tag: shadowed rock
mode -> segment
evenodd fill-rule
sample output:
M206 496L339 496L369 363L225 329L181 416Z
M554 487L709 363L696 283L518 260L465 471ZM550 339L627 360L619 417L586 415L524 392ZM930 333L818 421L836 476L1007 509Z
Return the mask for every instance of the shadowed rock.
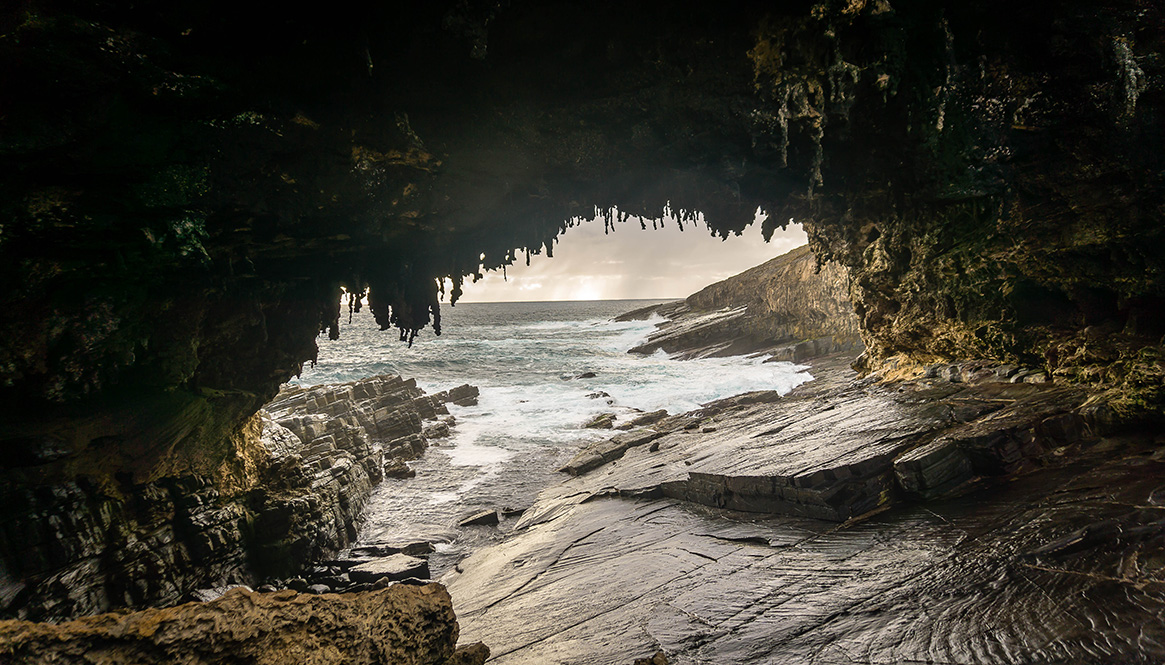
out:
M353 583L373 583L383 579L397 581L409 578L426 579L430 576L428 562L424 559L398 553L359 564L352 567L347 572Z
M458 522L458 526L462 527L473 526L493 526L499 524L499 517L497 509L492 509L471 514L465 517Z

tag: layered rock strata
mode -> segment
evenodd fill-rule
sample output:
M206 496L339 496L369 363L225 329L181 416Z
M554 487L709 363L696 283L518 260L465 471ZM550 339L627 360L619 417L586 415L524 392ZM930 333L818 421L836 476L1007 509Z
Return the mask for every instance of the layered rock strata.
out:
M577 477L545 491L539 505L559 510L555 497L572 503L596 496L669 497L720 508L842 521L884 508L900 498L940 496L978 478L1011 474L1030 466L1051 450L1077 442L1111 426L1110 409L1102 403L1085 403L1089 394L1076 388L1011 381L1009 377L986 371L973 378L938 379L889 387L867 382L782 399L776 391L750 393L711 403L699 410L666 418L651 426L623 433L586 446L562 470ZM541 509L537 505L526 512L520 525L538 522Z
M113 608L174 603L197 589L290 575L354 543L370 488L380 480L383 456L413 460L427 445L422 433L426 421L445 411L445 400L472 400L477 390L468 386L431 396L398 377L376 377L340 386L286 389L270 413L257 415L235 438L223 443L223 456L236 460L237 467L201 472L181 468L148 483L135 483L127 474L109 477L77 471L69 482L51 481L52 474L74 462L66 455L52 463L10 465L5 471L0 547L4 615L41 619L63 619Z
M657 315L667 318L648 339L630 352L648 354L660 349L680 359L763 353L775 360L800 361L839 352L858 352L862 349L858 320L849 297L848 271L834 263L819 264L807 246L803 246L730 278L709 286L678 303L669 303L636 310L620 316L616 320L634 320Z
M456 649L458 629L448 593L439 585L399 585L359 594L308 596L289 591L264 594L237 589L210 603L192 603L170 608L95 616L56 625L0 620L0 660L33 665L67 662L118 662L126 665L172 663L283 665L290 662L317 665L481 665L488 656L488 649L479 644Z
M829 376L844 371L837 362L821 387L809 383L785 398L763 393L734 398L666 421L632 439L625 435L582 452L572 464L577 476L545 491L506 542L473 554L446 577L467 638L487 641L498 664L545 663L596 664L652 657L661 650L671 663L959 662L964 663L1091 662L1157 662L1165 657L1161 617L1165 611L1165 464L1160 437L1114 431L1109 408L1080 390L1024 381L1014 368L936 367L933 379L887 386Z

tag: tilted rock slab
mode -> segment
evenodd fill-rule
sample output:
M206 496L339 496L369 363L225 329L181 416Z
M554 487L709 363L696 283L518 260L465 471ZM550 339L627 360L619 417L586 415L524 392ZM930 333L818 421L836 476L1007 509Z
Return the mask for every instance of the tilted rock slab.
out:
M896 495L911 493L926 497L938 496L978 477L1009 473L1047 450L1079 438L1087 426L1075 409L1086 397L1081 390L1063 386L998 383L969 384L937 381L903 385L899 390L873 385L854 385L810 396L781 397L771 392L747 394L710 404L701 410L664 419L655 425L588 445L560 470L577 477L545 492L538 504L524 515L523 522L537 520L540 512L557 510L559 496L564 501L603 495L670 497L721 508L843 521L889 505Z
M489 652L480 645L457 650L458 626L447 591L437 583L423 586L395 585L381 590L351 594L304 595L288 590L266 595L237 588L214 602L186 604L171 608L99 615L56 625L18 621L0 621L0 661L33 665L82 662L154 665L158 663L221 665L244 663L259 665L469 665L483 663Z
M1151 439L1101 440L1079 390L1052 385L993 383L971 385L941 380L891 386L860 384L812 392L813 382L799 396L745 395L660 422L661 434L649 443L614 450L609 441L579 456L576 475L545 491L506 541L474 553L443 578L456 602L465 636L490 643L496 665L602 665L649 658L662 649L672 663L947 663L1164 662L1165 642L1165 455ZM591 467L591 456L610 450L614 460Z

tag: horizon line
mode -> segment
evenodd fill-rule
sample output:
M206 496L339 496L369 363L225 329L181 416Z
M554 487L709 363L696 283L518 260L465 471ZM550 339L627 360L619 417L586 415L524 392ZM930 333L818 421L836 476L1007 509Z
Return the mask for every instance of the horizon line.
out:
M505 304L526 303L530 304L539 303L570 303L593 302L634 301L659 301L684 300L687 296L677 296L675 297L622 298L582 299L538 300L507 300L485 301L471 301L459 300L457 304ZM455 307L455 304L443 303Z

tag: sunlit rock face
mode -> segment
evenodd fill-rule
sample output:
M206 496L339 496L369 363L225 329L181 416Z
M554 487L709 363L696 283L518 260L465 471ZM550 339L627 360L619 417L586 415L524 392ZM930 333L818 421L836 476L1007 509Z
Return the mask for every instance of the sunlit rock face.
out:
M837 352L851 352L855 355L861 350L860 331L850 298L848 273L835 263L819 263L806 245L722 281L710 285L682 301L643 308L620 316L618 320L642 319L654 314L667 318L641 345L631 349L631 353L652 353L661 348L673 357L683 359L764 353L777 360L800 361Z
M1065 2L1053 9L999 2L663 3L484 2L341 3L300 13L202 1L149 8L33 0L0 10L0 276L0 406L3 464L30 484L90 481L102 500L123 501L116 488L161 481L181 468L214 469L240 454L229 438L315 352L314 335L338 329L340 287L369 293L376 320L409 339L438 317L437 277L458 279L550 245L570 219L609 209L657 216L667 203L689 221L698 209L719 234L739 231L762 205L775 225L794 217L806 224L815 252L849 267L870 368L896 353L918 362L978 355L1044 366L1057 378L1124 387L1130 408L1158 408L1161 386L1162 237L1162 8L1153 2Z

